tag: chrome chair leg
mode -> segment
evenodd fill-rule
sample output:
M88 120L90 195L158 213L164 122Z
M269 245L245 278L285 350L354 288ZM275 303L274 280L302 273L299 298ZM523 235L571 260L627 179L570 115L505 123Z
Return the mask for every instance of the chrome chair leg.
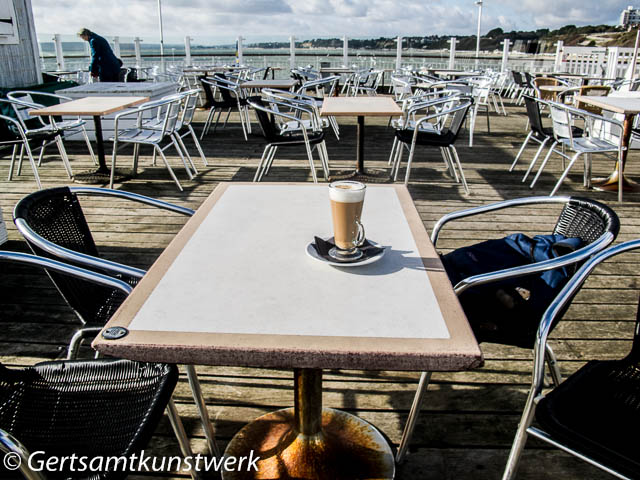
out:
M509 169L509 172L513 171L513 170L524 150L530 139L533 134L533 131L530 131L522 145Z
M271 145L267 145L264 150L261 158L256 170L253 181L255 182L259 181L260 177L261 177L261 173L265 160L266 156L267 158L267 153L270 149Z
M466 194L470 194L470 191L465 177L457 151L453 145L449 145L449 150L452 152L459 171L462 183Z
M555 141L554 142L551 147L544 159L533 180L529 187L529 188L533 188L542 172L544 169L555 148L558 143L559 142Z
M77 331L73 336L70 342L68 347L68 351L66 359L71 360L77 358L78 352L84 339L87 338L93 338L99 334L102 329L101 327L89 327L87 328L83 328Z
M195 145L200 155L203 162L204 166L209 166L206 157L198 140L194 130L192 126L190 124L186 126L191 135Z
M554 386L558 386L562 381L562 375L559 368L558 364L557 359L550 345L547 342L545 345L545 358L549 368L550 373Z
M262 173L259 179L259 181L263 178L261 177L268 175L277 151L278 147L273 145L266 159L265 163L263 167Z
M188 379L192 392L193 397L200 416L209 449L211 455L217 458L221 458L221 453L215 439L215 432L212 424L210 420L202 392L199 380L194 365L185 365Z
M193 457L193 453L185 430L174 403L173 398L171 398L168 403L167 408L167 413L173 430L176 436L183 457ZM193 468L190 473L193 480L197 480L201 477Z
M396 463L400 464L403 460L407 450L420 412L423 399L428 387L431 378L432 372L422 372L418 386L409 414L396 455Z
M182 187L173 170L169 164L162 150L158 145L154 146L156 147L162 158L162 159L170 174L180 191L183 191L183 187Z
M548 137L544 139L533 158L521 182L524 183L529 175L533 169L538 159L546 144L550 137Z

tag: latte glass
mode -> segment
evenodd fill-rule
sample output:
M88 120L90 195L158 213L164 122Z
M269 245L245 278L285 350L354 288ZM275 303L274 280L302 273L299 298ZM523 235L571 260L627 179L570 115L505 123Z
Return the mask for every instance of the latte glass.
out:
M359 248L365 241L365 232L361 220L361 216L366 187L363 183L345 180L333 182L329 185L329 192L331 207L334 232L334 242L336 246L330 250L329 255L339 260L355 260L364 255Z

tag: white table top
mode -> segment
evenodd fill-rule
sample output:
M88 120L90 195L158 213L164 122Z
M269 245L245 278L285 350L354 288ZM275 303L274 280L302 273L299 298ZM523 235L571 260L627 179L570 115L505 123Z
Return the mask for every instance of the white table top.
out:
M388 96L363 96L361 97L324 97L320 113L321 116L389 116L402 115L402 111L393 98Z
M84 115L101 116L116 112L132 106L140 105L150 99L147 97L121 97L123 96L107 97L103 96L95 97L90 96L84 98L73 100L55 105L29 111L30 115L48 116L55 115Z
M297 81L292 79L261 79L255 80L245 81L239 84L241 88L270 88L289 89L293 87L297 84Z
M362 218L368 238L388 247L384 257L374 264L353 268L336 268L308 257L305 248L315 235L330 236L332 228L327 186L306 184L233 184L221 184L148 272L107 326L128 327L130 334L119 340L96 339L94 346L105 353L127 358L184 363L286 367L391 369L404 370L456 370L478 365L481 361L480 351L405 186L368 186Z
M606 110L627 115L631 115L640 113L640 92L628 92L636 95L624 96L585 96L579 95L575 97L576 101L582 102L602 108Z

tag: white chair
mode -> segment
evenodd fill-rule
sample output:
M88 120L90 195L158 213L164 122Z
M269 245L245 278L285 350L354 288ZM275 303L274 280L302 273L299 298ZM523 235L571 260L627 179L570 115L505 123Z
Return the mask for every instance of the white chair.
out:
M585 155L584 170L584 187L591 188L591 153L614 153L619 155L622 150L622 134L623 126L621 122L585 111L576 109L556 102L547 102L550 108L554 136L555 140L543 161L530 187L534 186L552 154L556 153L569 162L549 196L554 196L580 155ZM582 119L586 125L582 135L576 137L574 125L577 119ZM575 152L571 157L564 153L566 148ZM556 148L562 146L561 151Z
M50 93L33 91L18 90L7 93L7 100L11 101L13 109L27 137L38 136L57 133L54 139L70 179L73 175L63 140L64 136L81 133L84 139L91 157L94 164L98 163L93 151L85 126L86 122L79 117L73 120L56 121L52 116L46 120L42 117L30 115L29 110L42 108L46 106L36 100L41 98L60 103L73 100L69 97ZM40 166L45 148L53 142L48 139L42 142L38 163Z
M0 140L0 148L7 146L12 146L12 154L8 177L11 182L13 175L16 157L17 146L21 145L18 168L18 175L20 174L23 156L26 151L38 188L41 189L42 187L35 160L34 160L28 139L20 123L15 119L4 115L0 115L0 121L4 121L9 132L15 136L15 138L8 138L4 140ZM4 101L0 98L0 103Z
M109 140L113 141L113 150L111 166L110 188L113 188L117 152L121 143L134 143L133 162L133 171L136 172L140 145L152 145L155 152L159 153L172 178L181 192L183 189L163 151L173 144L180 157L190 179L193 177L186 160L173 134L176 130L179 118L182 95L178 94L170 98L163 100L148 102L130 111L123 112L115 116L114 125L115 135ZM144 127L143 120L145 115L152 114L160 110L162 122L160 129ZM136 127L122 130L118 130L118 122L128 117L136 117ZM163 148L160 144L166 139L170 141Z
M444 99L433 102L426 102L415 105L407 111L407 118L411 118L415 113L424 112L422 118L417 118L414 122L407 122L403 128L397 130L395 136L398 141L396 149L396 156L392 173L395 169L394 180L397 178L401 162L404 144L409 148L409 155L404 183L408 185L412 163L415 153L416 145L430 146L440 148L444 159L456 181L461 181L465 191L468 195L469 190L456 149L454 145L471 104L470 100L465 97L458 96Z

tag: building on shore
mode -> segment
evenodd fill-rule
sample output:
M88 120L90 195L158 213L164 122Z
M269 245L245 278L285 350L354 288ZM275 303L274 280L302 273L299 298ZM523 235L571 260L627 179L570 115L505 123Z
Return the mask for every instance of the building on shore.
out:
M631 26L640 24L640 9L634 8L633 6L629 6L621 12L620 17L619 25L626 28Z

